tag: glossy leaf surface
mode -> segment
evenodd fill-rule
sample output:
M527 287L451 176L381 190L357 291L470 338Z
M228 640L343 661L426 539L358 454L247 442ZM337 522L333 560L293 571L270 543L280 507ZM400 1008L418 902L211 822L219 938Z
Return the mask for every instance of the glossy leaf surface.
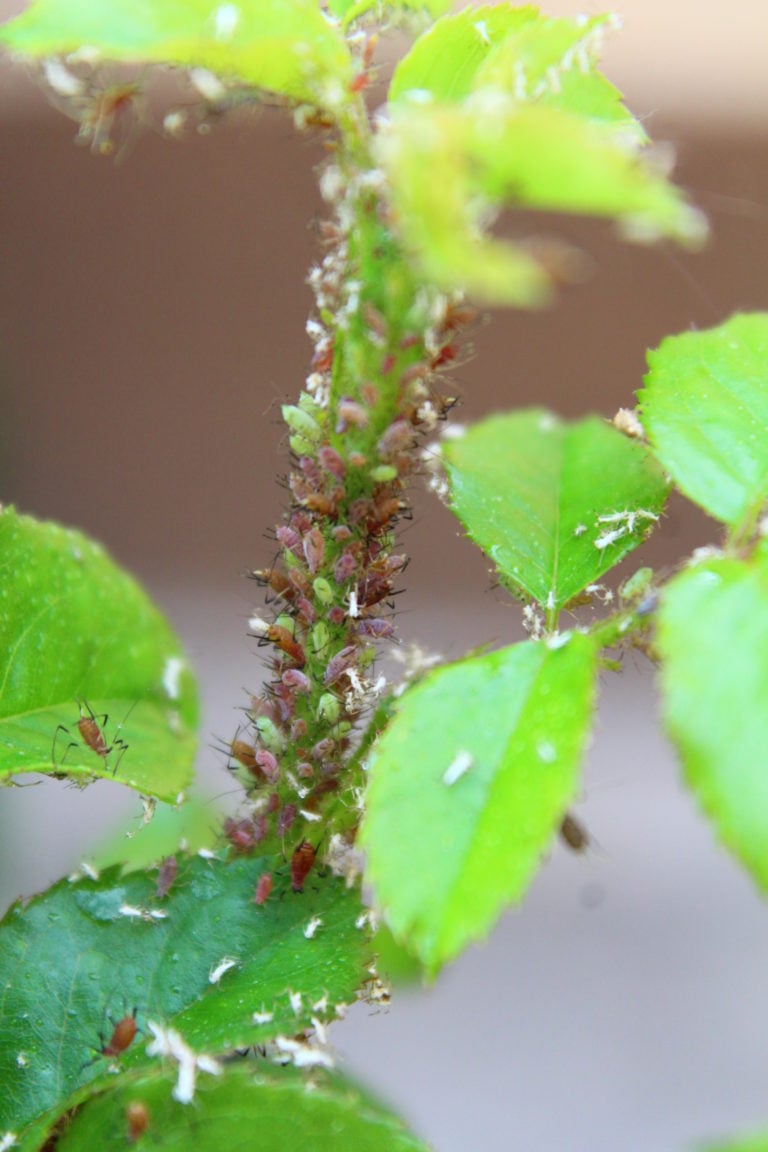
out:
M174 801L191 779L196 742L197 703L194 682L178 642L165 620L136 582L118 567L101 547L78 532L16 514L12 508L0 514L0 548L3 558L0 607L0 777L32 772L63 774L83 783L97 777L111 779L164 800ZM94 713L97 727L81 730L80 720L88 722Z
M37 0L23 14L0 28L0 40L15 52L34 57L64 56L87 46L91 59L151 62L207 69L226 79L232 79L294 99L307 100L325 106L338 100L338 82L346 82L351 75L351 57L339 31L325 19L316 0L238 0L238 4L213 3L209 0L170 0L138 7L130 0L111 0L106 4L82 0Z
M130 1116L146 1116L146 1128L138 1145L142 1150L164 1152L168 1147L237 1152L257 1147L260 1152L284 1152L288 1149L338 1152L428 1152L425 1145L407 1132L399 1120L340 1076L313 1077L312 1088L296 1073L247 1061L228 1067L222 1076L200 1075L193 1103L185 1107L172 1100L172 1078L159 1068L113 1088L85 1106L66 1130L57 1147L62 1152L84 1152L99 1148L130 1150L137 1146L131 1140Z
M109 1060L98 1055L117 1021L135 1009L143 1035L135 1039L118 1063L126 1067L146 1062L147 1021L175 1027L195 1051L221 1052L264 1042L281 1033L291 1036L311 1025L312 1017L329 1022L336 1014L335 1005L352 1001L368 974L371 951L367 934L354 925L361 912L358 895L340 881L315 875L301 894L293 893L283 858L237 859L225 863L193 856L179 859L176 881L163 899L156 897L157 876L141 872L122 876L112 868L95 881L86 877L60 883L25 906L14 905L0 925L0 1083L0 1130L20 1131L40 1113L62 1104L84 1081L110 1082ZM267 870L274 876L274 889L267 903L257 908L252 899L258 877ZM304 934L313 917L321 920L311 937ZM218 967L235 960L213 983Z
M596 416L569 425L544 410L529 410L489 418L470 427L466 434L443 445L450 487L450 505L474 541L490 556L507 586L555 612L640 544L662 511L668 488L662 474L642 445L627 438Z
M558 637L559 648L531 641L443 667L429 674L404 696L396 716L372 750L367 812L361 835L375 898L396 938L416 952L431 975L472 941L484 937L505 904L522 897L577 788L579 762L589 728L593 700L596 653L592 641L583 634Z
M712 516L735 528L743 524L748 530L768 496L768 313L737 315L710 331L690 332L665 339L648 357L650 369L641 392L642 419L655 454L683 492Z
M750 563L732 559L712 560L685 571L672 580L665 591L658 620L658 646L663 659L662 678L665 723L681 757L686 779L715 827L720 839L741 861L764 890L768 890L768 774L765 769L768 740L768 546L764 544Z

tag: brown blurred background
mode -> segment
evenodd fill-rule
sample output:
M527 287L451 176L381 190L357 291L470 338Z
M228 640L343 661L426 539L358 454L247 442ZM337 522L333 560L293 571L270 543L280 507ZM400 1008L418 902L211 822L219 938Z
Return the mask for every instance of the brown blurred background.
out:
M59 519L95 534L150 587L182 633L203 682L205 732L232 733L244 686L257 687L261 667L244 635L255 589L240 574L272 558L264 531L280 517L282 492L274 475L285 468L278 405L297 394L308 366L306 269L317 254L310 225L320 209L312 172L323 150L274 111L235 117L208 134L172 144L146 132L118 165L72 145L75 125L50 107L27 69L5 63L0 72L0 362L2 499L41 517ZM471 951L428 996L402 995L389 1015L369 1022L360 1011L338 1036L354 1068L385 1090L442 1152L501 1152L511 1147L598 1152L682 1148L705 1136L768 1122L764 1040L768 1027L764 982L767 915L748 882L719 850L678 784L673 759L656 729L652 676L638 664L606 685L582 813L602 846L586 863L556 852L522 913L506 917L487 949ZM761 0L707 6L682 0L626 0L626 30L611 41L605 67L656 140L670 141L678 155L677 178L711 218L713 241L697 256L621 244L602 223L567 222L560 231L591 254L591 279L542 314L499 314L475 334L476 356L458 372L465 421L502 407L542 404L570 416L629 405L644 371L645 352L670 332L714 325L733 311L767 307L768 161L766 150L768 16ZM493 591L484 561L458 536L456 523L425 494L415 492L415 519L402 536L413 556L400 621L403 636L452 655L481 640L515 638L519 613ZM117 787L101 784L82 794L48 784L3 793L0 900L36 890L81 858L87 838L136 806ZM676 502L648 552L652 562L669 563L713 533L703 518ZM205 747L199 767L208 793L227 788L220 761ZM551 13L575 13L577 3L545 4ZM32 826L35 851L20 856Z

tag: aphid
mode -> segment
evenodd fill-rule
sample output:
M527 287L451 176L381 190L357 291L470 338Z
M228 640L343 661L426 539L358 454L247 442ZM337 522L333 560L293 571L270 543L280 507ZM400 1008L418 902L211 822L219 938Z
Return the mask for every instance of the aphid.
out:
M255 569L247 573L248 577L255 580L260 586L269 588L275 597L279 597L291 601L297 592L289 579L283 572L275 568L268 569ZM266 601L269 602L269 596Z
M390 621L379 618L364 618L358 619L355 623L355 631L357 635L370 637L376 639L390 639L394 637L395 633L395 629L394 624Z
M591 839L586 829L569 811L565 813L559 831L559 835L564 844L574 852L580 854L585 852L590 847Z
M106 769L108 757L114 750L119 752L112 771L114 777L123 756L130 746L116 735L122 727L122 723L118 726L111 745L107 743L105 731L109 718L107 713L97 716L86 702L77 700L80 714L77 723L78 730L83 744L101 758ZM60 723L55 730L52 748L52 760L54 767L59 767L64 761L70 749L78 747L77 741L71 740L57 764L56 749L60 731L71 736L70 729Z
M145 1104L141 1101L132 1101L126 1106L125 1114L128 1130L128 1139L131 1143L135 1143L148 1129L150 1117L149 1112Z
M224 820L223 829L225 836L234 850L238 854L246 854L252 851L256 845L266 834L266 821L262 815L254 820L248 818L237 821L229 817Z
M291 877L291 886L294 893L301 893L306 879L314 864L316 856L316 851L313 845L307 840L303 840L293 852L290 865Z
M303 540L303 551L310 573L314 576L322 565L325 554L325 540L321 531L317 528L312 528L305 536Z
M306 656L302 646L285 626L274 624L270 624L258 617L252 617L249 623L253 636L258 637L260 643L272 642L301 668L306 662Z
M100 1050L101 1055L109 1057L119 1056L130 1047L138 1031L136 1020L137 1009L135 1007L132 1013L121 1018L114 1026L112 1034L108 1041Z
M75 141L89 144L92 153L109 157L119 147L118 156L127 148L134 129L139 122L137 101L140 93L140 85L136 83L110 85L102 90L94 88L90 91L78 116L80 127Z
M296 817L296 806L291 803L286 803L283 807L278 818L277 827L277 833L282 839L290 829L294 822Z
M156 887L156 895L158 899L163 899L167 894L174 882L177 874L178 867L176 857L172 855L163 859L159 869Z
M256 906L263 906L267 900L271 892L273 884L271 873L263 873L259 878L256 885L253 899Z
M343 648L335 655L330 659L324 673L323 681L326 686L334 684L344 673L349 667L357 661L358 656L357 649L354 645L350 645Z

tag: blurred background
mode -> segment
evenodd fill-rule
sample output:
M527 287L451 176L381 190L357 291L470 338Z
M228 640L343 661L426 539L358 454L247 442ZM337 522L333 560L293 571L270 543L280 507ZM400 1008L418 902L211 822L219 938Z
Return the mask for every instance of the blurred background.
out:
M213 734L232 736L245 689L258 688L262 670L245 622L259 602L242 573L272 560L265 530L280 520L282 491L274 479L286 466L279 405L296 396L308 368L306 271L317 253L311 225L321 211L313 174L323 149L274 110L235 116L208 133L171 143L145 132L114 162L74 146L75 125L50 105L30 70L4 60L0 69L0 244L0 473L2 499L42 518L58 519L95 535L145 583L178 628L201 679L204 707L200 790L209 796L231 788L220 758L209 747ZM523 909L507 914L486 946L471 950L429 990L402 991L385 1014L357 1008L335 1034L348 1068L389 1099L439 1152L498 1152L533 1146L541 1152L676 1152L716 1136L768 1125L766 953L768 914L749 882L718 847L679 782L673 756L658 730L652 669L638 658L605 681L579 812L596 844L584 859L555 848ZM625 28L608 45L605 69L656 139L675 148L677 178L711 219L713 238L702 255L622 245L603 224L569 221L559 231L590 253L590 278L545 313L494 315L474 333L475 357L457 372L464 421L507 406L546 405L570 417L631 405L650 348L671 332L714 325L734 311L767 307L768 159L766 152L768 14L761 0L704 5L686 0L624 0ZM402 637L452 657L482 641L508 642L520 635L518 610L495 591L486 566L445 511L419 489L401 543L413 556L399 618ZM0 902L35 892L74 866L114 823L134 819L138 805L115 785L100 783L82 793L50 781L38 787L3 791L0 817ZM664 566L714 537L716 528L679 501L625 575L644 561ZM553 14L574 14L581 6L565 1L542 5ZM24 6L0 2L3 18Z

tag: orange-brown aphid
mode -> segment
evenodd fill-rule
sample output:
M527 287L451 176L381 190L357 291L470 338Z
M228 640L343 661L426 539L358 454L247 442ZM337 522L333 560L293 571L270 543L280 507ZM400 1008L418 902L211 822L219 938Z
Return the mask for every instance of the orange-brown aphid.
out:
M136 1100L130 1102L126 1107L125 1111L128 1133L128 1139L131 1143L135 1143L147 1130L149 1126L149 1112L144 1102Z
M266 638L293 660L299 667L303 667L306 662L306 656L303 648L287 628L279 625L271 625L268 630Z
M566 812L559 830L560 837L566 846L576 853L583 853L590 847L590 836L586 829L570 812Z
M296 589L286 574L275 568L255 569L247 574L262 586L268 587L275 596L290 600L296 595Z
M111 1057L120 1055L130 1047L137 1033L138 1029L135 1017L137 1009L134 1008L132 1013L123 1017L114 1027L111 1037L100 1051L101 1055Z
M303 885L314 864L316 856L316 850L310 842L303 840L293 852L290 865L292 890L296 893L303 893Z
M107 713L97 716L85 701L78 701L80 714L77 723L78 732L83 743L102 759L106 768L108 758L113 751L119 751L112 772L114 776L124 753L128 750L128 744L116 736L110 745L106 742L105 729L109 718ZM56 766L56 746L60 731L70 735L70 731L65 725L59 724L54 735L52 751L52 760ZM62 763L70 748L77 747L76 741L70 741L62 759Z

